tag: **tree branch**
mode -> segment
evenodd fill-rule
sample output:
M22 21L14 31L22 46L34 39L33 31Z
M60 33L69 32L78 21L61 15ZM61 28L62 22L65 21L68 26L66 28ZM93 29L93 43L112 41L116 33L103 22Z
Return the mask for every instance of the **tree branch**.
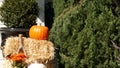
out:
M111 40L112 43L114 47L120 51L120 46L119 48L115 42Z

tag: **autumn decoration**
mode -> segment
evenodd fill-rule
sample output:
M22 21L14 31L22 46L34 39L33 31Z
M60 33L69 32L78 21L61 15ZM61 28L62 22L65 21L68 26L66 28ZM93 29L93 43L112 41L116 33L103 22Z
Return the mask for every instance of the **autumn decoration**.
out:
M32 64L32 66L35 64L36 67L36 64L34 62L36 61L38 66L39 64L41 67L41 65L48 68L53 68L53 62L52 64L54 57L54 46L52 42L47 40L38 40L27 37L16 37L10 36L12 37L9 37L6 39L3 51L5 58L6 56L5 65L3 66L7 66L3 68L25 68L29 66L30 68ZM20 42L22 43L19 43Z
M48 38L48 34L49 30L48 27L46 27L44 23L38 18L37 19L37 25L34 25L30 28L29 33L30 38L40 40L47 40Z
M18 46L19 46L17 51L15 52L17 53L7 55L6 58L7 59L11 61L12 61L12 66L18 68L25 68L26 66L24 61L26 60L26 55L23 45L23 41L22 34L19 34L18 42L19 42Z

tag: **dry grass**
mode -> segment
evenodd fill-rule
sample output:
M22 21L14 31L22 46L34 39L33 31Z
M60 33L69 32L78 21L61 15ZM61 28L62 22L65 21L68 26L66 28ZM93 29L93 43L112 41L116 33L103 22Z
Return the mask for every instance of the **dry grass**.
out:
M25 50L27 58L26 63L30 63L36 61L38 61L40 63L45 63L50 61L54 59L54 46L52 42L45 40L37 40L29 38L23 37L23 46ZM9 54L13 54L17 52L19 47L19 38L17 37L8 37L6 40L4 47L4 50L3 51L5 56L8 56Z

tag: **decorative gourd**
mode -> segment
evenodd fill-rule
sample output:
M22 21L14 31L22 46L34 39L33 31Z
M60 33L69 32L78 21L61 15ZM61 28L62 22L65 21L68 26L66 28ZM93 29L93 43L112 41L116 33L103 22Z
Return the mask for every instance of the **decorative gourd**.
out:
M37 17L37 22L38 20L37 25L34 25L30 28L29 33L29 37L34 39L41 40L47 40L48 39L48 35L49 31L48 27L45 26L43 22L40 22L42 21L38 18Z
M36 62L31 64L27 67L30 68L48 68L43 64L41 64Z

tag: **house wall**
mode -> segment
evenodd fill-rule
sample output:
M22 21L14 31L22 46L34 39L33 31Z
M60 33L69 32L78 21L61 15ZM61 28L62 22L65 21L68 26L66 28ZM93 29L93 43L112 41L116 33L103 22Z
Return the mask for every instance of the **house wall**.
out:
M39 18L42 19L40 20L44 22L45 14L44 15L45 9L44 8L45 4L45 0L36 0L38 3L39 9L40 7Z

